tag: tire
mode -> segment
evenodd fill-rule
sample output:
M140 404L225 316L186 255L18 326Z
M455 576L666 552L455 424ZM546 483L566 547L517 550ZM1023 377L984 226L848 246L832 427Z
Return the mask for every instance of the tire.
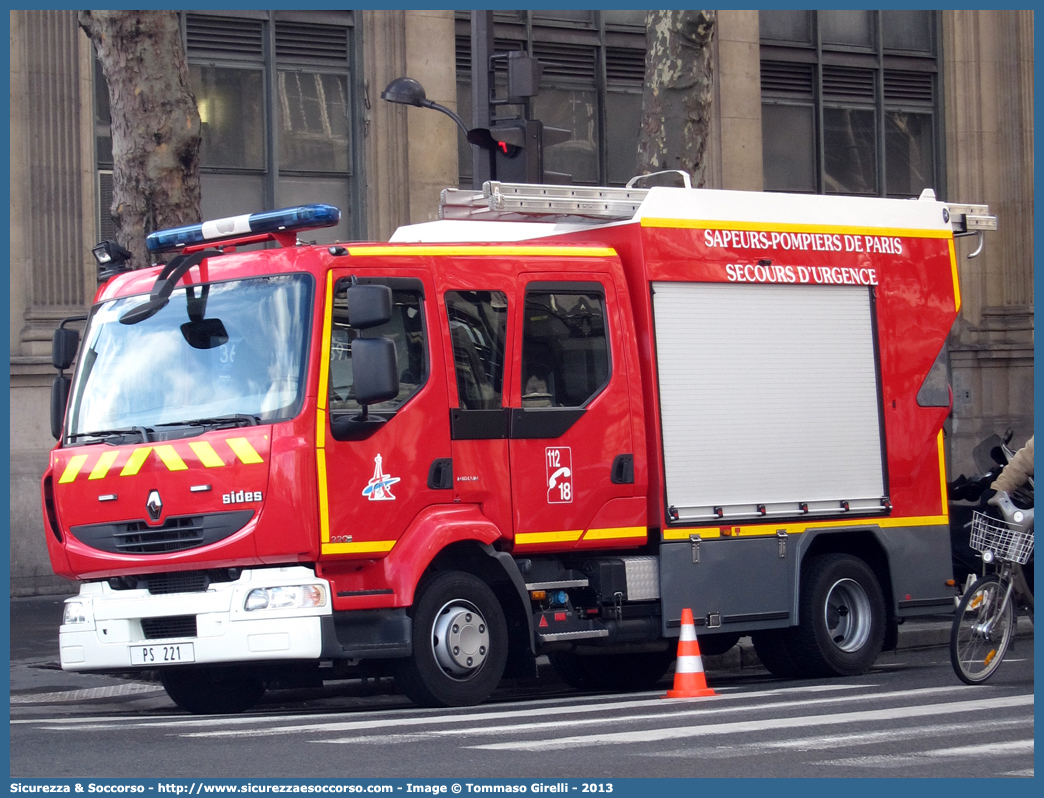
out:
M265 693L266 687L259 674L253 670L245 667L209 667L205 668L182 668L163 670L160 675L161 682L170 699L180 708L194 714L230 714L242 712L256 704Z
M997 575L991 574L976 581L963 596L956 612L951 630L950 645L951 662L958 677L968 685L982 684L994 674L1002 662L1014 632L1015 618L1012 601L1008 601L1002 613L998 611L1004 596L1003 587ZM985 634L982 626L990 623L990 629Z
M817 557L809 562L802 575L798 626L787 633L786 646L799 670L799 675L807 677L860 675L868 670L881 652L887 620L883 594L875 575L865 562L851 555L832 553Z
M718 656L726 653L734 647L738 642L741 636L739 633L712 633L698 635L698 644L701 655L714 656Z
M585 690L596 689L588 677L580 657L571 653L560 652L549 654L549 660L559 678L569 686L578 690Z
M447 572L439 574L422 586L413 608L412 657L398 662L395 676L406 695L420 706L441 707L471 706L486 700L498 685L504 672L508 653L508 635L504 613L492 590L476 576L462 572Z
M762 664L772 675L782 678L794 678L801 675L801 670L791 654L787 645L787 639L791 629L772 629L753 633L751 637L753 646L758 657Z
M653 688L663 677L674 658L675 652L669 651L639 652L632 654L608 654L603 656L577 657L587 679L594 689L611 690L615 693L634 693L638 690L645 690Z

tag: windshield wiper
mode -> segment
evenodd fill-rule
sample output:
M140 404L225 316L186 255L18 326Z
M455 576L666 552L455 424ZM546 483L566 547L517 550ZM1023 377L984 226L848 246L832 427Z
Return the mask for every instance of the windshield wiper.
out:
M227 426L257 426L260 420L258 416L237 413L220 416L201 418L176 422L171 422L155 425L159 427L188 426L218 427Z
M135 426L127 428L121 429L90 431L90 432L75 433L67 435L67 440L89 437L106 439L112 437L134 435L140 436L144 443L149 443L149 429L143 426Z

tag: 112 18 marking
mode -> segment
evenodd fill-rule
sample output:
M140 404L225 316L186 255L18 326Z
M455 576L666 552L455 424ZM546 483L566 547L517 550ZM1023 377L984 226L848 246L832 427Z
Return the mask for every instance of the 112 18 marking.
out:
M573 499L571 452L570 447L547 447L545 452L547 483L548 487L547 494L547 503L571 503Z

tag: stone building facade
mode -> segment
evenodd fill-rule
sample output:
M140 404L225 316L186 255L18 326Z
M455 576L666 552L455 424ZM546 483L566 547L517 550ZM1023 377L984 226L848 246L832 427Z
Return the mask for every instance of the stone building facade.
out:
M1011 426L1019 445L1033 432L1033 11L795 12L719 11L713 47L715 87L708 186L760 191L798 180L795 190L840 191L854 174L831 158L836 119L856 120L873 166L857 177L872 186L858 191L903 196L929 180L941 199L988 204L1001 225L978 258L967 260L972 242L958 242L962 308L948 346L955 406L947 431L950 475L970 470L970 451L984 436ZM451 11L193 12L181 13L198 104L212 126L202 154L205 218L314 201L334 202L344 211L341 236L383 241L401 224L436 219L441 187L469 184L456 125L441 113L383 103L379 94L392 79L406 74L421 80L430 99L468 116L468 13ZM90 248L107 235L112 150L106 150L108 108L91 48L72 11L11 11L10 557L12 595L69 591L71 586L51 573L43 540L39 487L49 448L50 337L59 319L85 311L97 284ZM586 107L586 128L575 123L576 160L565 164L581 183L588 174L619 184L636 134L629 127L640 91L644 40L641 12L497 12L496 45L528 50L545 62L542 107L551 115ZM774 147L789 138L808 147L808 158L779 158ZM256 146L222 150L222 137L256 140ZM230 116L215 110L231 97L238 103Z

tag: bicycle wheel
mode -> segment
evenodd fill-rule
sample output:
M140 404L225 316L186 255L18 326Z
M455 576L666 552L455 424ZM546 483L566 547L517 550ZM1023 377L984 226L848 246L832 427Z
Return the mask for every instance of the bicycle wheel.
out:
M976 581L965 593L958 607L951 630L950 648L951 660L955 673L965 684L981 684L991 677L1001 664L1014 632L1015 617L1011 600L1004 603L1006 587L995 573Z

